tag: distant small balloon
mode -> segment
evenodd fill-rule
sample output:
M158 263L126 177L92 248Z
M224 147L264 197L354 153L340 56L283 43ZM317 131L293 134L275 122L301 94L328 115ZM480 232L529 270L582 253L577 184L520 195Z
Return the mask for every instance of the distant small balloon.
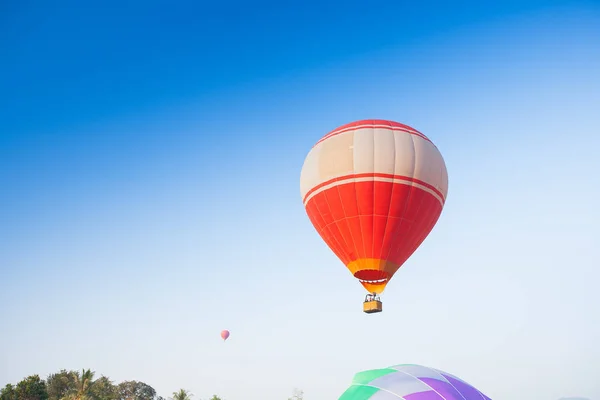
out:
M230 335L230 332L227 330L223 330L221 333L221 337L224 341L227 340Z

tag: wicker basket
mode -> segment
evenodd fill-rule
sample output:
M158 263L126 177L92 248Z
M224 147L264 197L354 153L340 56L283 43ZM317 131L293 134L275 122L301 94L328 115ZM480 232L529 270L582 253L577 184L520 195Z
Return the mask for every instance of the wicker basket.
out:
M370 301L365 301L363 304L363 311L366 313L377 313L382 311L382 302L377 300L372 300Z

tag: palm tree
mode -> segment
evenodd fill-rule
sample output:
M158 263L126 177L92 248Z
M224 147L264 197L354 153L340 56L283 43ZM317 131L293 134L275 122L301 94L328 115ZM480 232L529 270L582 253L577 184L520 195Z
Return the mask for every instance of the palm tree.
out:
M94 372L89 369L85 370L82 370L81 374L78 372L73 372L73 377L74 383L73 387L66 395L62 400L91 400L90 390L94 382L93 380Z
M191 400L191 397L194 395L189 392L189 391L182 389L181 389L177 392L173 392L173 396L172 400Z

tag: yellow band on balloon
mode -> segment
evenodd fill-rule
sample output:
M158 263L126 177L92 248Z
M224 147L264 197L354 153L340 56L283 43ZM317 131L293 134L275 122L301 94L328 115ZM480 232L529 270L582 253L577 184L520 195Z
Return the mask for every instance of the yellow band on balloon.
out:
M385 289L386 285L399 268L399 265L383 259L367 258L362 258L351 262L347 266L348 270L358 279L365 289L372 293L381 294ZM367 282L371 280L383 280L380 282Z

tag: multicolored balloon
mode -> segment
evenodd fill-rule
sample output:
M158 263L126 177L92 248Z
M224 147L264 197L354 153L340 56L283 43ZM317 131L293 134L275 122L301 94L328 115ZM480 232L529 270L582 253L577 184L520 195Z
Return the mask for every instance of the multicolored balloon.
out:
M338 127L320 139L309 152L302 167L300 182L302 200L309 218L321 237L354 276L371 293L381 294L394 275L425 239L436 224L445 203L448 190L448 177L445 163L436 146L423 134L410 126L387 120L362 120Z
M220 336L221 334L221 337L224 341L227 340L230 335L230 332L227 330L222 330Z
M364 371L355 375L351 385L337 400L397 400L401 399L408 400L491 400L490 398L466 382L450 374L439 370L418 365L404 364L387 368Z

